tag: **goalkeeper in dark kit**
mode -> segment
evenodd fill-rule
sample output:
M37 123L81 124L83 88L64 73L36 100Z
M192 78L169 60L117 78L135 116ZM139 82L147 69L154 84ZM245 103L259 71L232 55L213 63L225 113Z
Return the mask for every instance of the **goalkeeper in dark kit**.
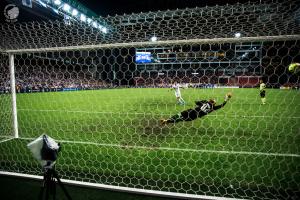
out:
M168 119L161 119L160 121L162 125L164 125L170 123L176 123L182 121L191 121L204 116L208 114L225 106L228 101L232 96L232 94L231 93L227 93L226 95L223 103L219 105L216 105L216 100L212 99L206 100L197 101L195 102L196 106L194 109L190 109L182 111L182 112L177 114L173 116Z

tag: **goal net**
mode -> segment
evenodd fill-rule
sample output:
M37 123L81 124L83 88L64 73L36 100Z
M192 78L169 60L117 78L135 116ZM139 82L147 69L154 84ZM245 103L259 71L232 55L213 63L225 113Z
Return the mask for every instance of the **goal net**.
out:
M290 63L300 63L300 6L297 1L270 1L199 8L193 8L124 15L104 18L98 21L99 26L70 20L66 22L56 21L5 24L0 27L1 48L0 67L0 171L40 175L42 170L25 145L43 133L62 143L56 168L63 179L79 181L83 183L94 183L159 192L170 192L181 197L218 197L256 199L273 199L298 198L300 193L300 113L299 74L288 71ZM194 101L214 99L217 105L221 105L229 92L233 96L221 108L194 120L185 120L180 113L186 110L198 108ZM265 90L265 97L261 96L260 89ZM260 80L267 88L260 88ZM178 99L178 89L182 95ZM17 129L19 138L14 135Z

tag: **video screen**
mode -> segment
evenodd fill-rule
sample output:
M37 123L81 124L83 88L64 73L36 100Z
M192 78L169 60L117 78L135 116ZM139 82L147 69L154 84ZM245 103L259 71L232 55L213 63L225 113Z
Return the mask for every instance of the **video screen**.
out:
M151 59L152 55L151 57L151 52L136 52L136 63L151 63Z

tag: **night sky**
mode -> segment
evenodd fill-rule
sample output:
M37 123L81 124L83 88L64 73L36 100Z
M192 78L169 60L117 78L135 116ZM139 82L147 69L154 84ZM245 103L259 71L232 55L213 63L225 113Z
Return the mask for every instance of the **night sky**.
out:
M252 2L263 1L265 0L200 0L77 0L81 3L94 12L100 16L105 17L108 15L120 15L126 13L126 14L143 12L163 10L172 10L178 8L180 9L189 7L190 8L198 6L199 7L221 5L230 4L234 4L237 2L243 3L251 1ZM4 8L8 3L13 3L19 6L20 12L18 19L18 22L35 21L39 21L53 19L59 19L60 17L51 13L44 9L37 8L29 9L21 5L20 4L21 0L0 0L0 23L6 23L4 15Z
M249 2L249 0L209 0L78 0L87 7L91 9L99 15L103 16L128 13L127 14L133 13L153 11L164 10L168 10L168 9L172 10L178 8L184 8L188 7L192 8L197 6L200 7L209 6L213 6L217 4L222 5L229 3L230 4L234 4L237 2Z

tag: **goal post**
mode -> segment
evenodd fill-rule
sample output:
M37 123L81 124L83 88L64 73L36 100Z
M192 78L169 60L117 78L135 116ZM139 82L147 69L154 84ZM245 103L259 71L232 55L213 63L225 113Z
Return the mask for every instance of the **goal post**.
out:
M14 58L14 54L10 53L9 56L9 63L10 81L10 86L12 98L12 116L13 122L12 124L13 128L13 132L14 138L18 138L19 137L18 132L17 112L16 96L16 92L15 75L15 71Z

